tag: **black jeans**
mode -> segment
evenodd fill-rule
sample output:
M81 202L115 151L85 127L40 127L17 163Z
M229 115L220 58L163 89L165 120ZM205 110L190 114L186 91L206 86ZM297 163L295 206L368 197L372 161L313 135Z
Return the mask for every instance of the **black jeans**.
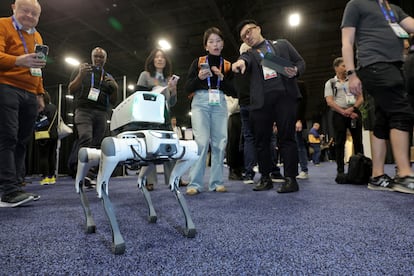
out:
M345 117L335 111L333 114L333 122L335 142L335 152L337 167L337 173L344 173L344 155L346 139L347 129L349 129L353 140L354 154L363 153L362 132L362 125L361 114L359 114L360 118L356 120L356 127L354 128L351 127L351 118Z
M0 191L6 194L21 190L19 185L25 174L25 165L26 147L28 142L33 135L34 124L37 116L38 104L36 95L32 93L8 85L0 84L0 155L1 159L0 164Z

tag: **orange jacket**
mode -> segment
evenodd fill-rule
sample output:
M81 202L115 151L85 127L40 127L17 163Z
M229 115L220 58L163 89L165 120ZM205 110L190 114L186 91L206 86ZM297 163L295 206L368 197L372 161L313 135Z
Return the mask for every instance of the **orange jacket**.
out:
M0 18L0 83L9 85L15 87L37 94L44 94L43 79L39 77L32 76L29 68L16 66L15 63L18 56L25 54L23 43L17 31L14 27L12 17ZM43 44L43 41L40 35L37 31L33 34L29 34L25 31L21 31L27 46L28 53L33 53L35 48L35 44Z

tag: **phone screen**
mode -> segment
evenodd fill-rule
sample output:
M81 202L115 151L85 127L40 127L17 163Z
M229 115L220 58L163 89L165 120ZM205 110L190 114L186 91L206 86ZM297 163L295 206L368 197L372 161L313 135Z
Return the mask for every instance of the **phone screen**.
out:
M37 53L37 57L40 59L46 60L47 59L48 51L49 49L47 45L42 45L36 44L35 47L35 53Z

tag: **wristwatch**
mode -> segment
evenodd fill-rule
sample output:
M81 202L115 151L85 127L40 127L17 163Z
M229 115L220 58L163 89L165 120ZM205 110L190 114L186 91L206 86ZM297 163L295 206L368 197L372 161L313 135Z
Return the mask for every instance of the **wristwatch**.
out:
M347 76L349 76L355 73L355 70L348 70L346 73Z

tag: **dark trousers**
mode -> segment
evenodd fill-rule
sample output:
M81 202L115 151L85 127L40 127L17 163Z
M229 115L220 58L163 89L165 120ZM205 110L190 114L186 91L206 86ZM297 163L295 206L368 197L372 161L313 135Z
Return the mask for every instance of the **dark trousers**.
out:
M362 124L361 115L356 121L356 127L354 128L351 127L351 118L345 117L335 111L333 114L333 121L335 145L335 155L337 166L337 173L344 173L344 157L347 129L349 129L353 140L354 154L363 153L362 132Z
M241 118L240 113L236 113L230 115L228 119L228 139L226 149L226 157L228 166L232 169L242 172L244 167L243 162L243 153L240 146L241 132Z
M43 139L45 140L40 140L36 141L39 151L39 163L40 173L41 173L43 177L51 177L55 175L56 165L56 159L57 151L56 153L57 143L57 139Z
M26 148L28 141L32 138L34 126L38 110L38 104L36 96L34 94L8 85L0 84L0 159L0 191L6 194L21 190L18 184L22 181L25 174L25 162Z
M295 129L297 105L297 100L296 95L291 95L286 91L272 91L264 94L264 104L262 108L250 112L257 153L257 157L259 166L260 173L264 176L268 176L272 170L272 157L270 149L273 130L273 124L275 121L278 129L279 149L281 158L284 163L284 177L296 177L298 169L298 152L295 137Z
M100 148L101 143L107 132L107 127L108 113L105 111L93 109L76 108L75 113L74 121L75 125L77 134L77 139L73 145L72 150L68 164L70 170L76 170L76 167L78 159L78 152L80 148L85 147L96 148Z
M244 167L246 174L254 175L253 167L257 164L257 160L253 130L250 119L250 112L248 106L240 106L241 125L242 124L241 128L243 139L243 147Z

